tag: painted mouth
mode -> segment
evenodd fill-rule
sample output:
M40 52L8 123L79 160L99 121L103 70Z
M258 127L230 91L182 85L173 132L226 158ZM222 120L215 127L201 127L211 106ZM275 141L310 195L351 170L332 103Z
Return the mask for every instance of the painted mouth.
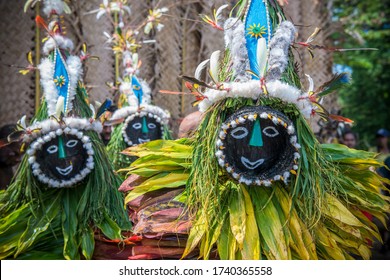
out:
M248 169L251 170L255 169L259 166L264 162L264 159L260 159L256 161L253 162L247 159L246 157L242 156L241 159L242 164Z
M150 139L144 139L138 138L138 140L140 144L145 143L150 141Z
M73 166L72 165L68 166L69 167L63 169L58 167L56 167L56 169L58 172L60 174L64 176L68 175L73 169Z

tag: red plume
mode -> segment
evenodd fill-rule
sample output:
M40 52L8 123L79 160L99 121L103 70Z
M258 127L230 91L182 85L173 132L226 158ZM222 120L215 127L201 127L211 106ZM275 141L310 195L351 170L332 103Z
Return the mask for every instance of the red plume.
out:
M38 27L44 28L49 34L51 33L45 21L42 17L38 15L39 16L36 16L35 20Z
M332 118L330 119L338 121L340 122L353 123L354 121L348 118L341 116L337 115L329 114L329 118Z

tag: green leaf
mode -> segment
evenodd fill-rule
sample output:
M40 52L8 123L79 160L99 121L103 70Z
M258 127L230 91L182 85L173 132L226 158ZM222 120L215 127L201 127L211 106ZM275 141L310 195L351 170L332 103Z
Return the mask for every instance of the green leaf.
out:
M185 185L188 179L189 174L183 173L162 173L157 175L145 181L139 185L128 194L125 199L125 204L146 193L149 192L164 188L176 188Z
M246 218L245 201L241 189L237 189L232 191L230 195L229 214L231 231L237 242L240 250L243 248L245 235L246 231Z
M207 229L207 225L205 221L205 217L202 215L200 215L197 220L196 224L194 224L190 231L188 238L186 247L182 257L184 257L183 258L194 250L198 245L200 241L204 235Z
M64 257L70 260L81 259L78 251L79 245L79 237L77 231L78 226L77 215L77 201L75 193L72 189L64 191L63 199L62 204L63 209L62 214L62 227L64 239Z
M243 259L250 260L256 260L260 259L261 255L260 250L260 241L258 229L254 211L250 196L246 189L244 185L240 184L241 188L244 198L246 218L246 228L242 251L242 255Z
M104 220L96 226L103 232L104 235L110 239L121 239L121 228L108 216L106 212L104 212Z
M255 196L253 200L255 204L256 219L262 240L266 244L269 249L270 256L274 259L288 259L288 251L283 230L283 225L277 210L273 204L271 200L272 192L263 188L257 188L250 194Z
M48 230L49 227L53 220L59 215L60 209L60 202L61 192L58 192L56 197L55 197L50 201L50 204L45 207L38 212L39 213L36 217L32 216L29 218L26 230L21 237L18 243L18 249L15 255L17 256L28 249L35 241L39 236L41 234Z
M94 234L94 233L92 229L88 227L82 231L81 238L81 247L83 256L87 259L87 260L92 259L93 254L95 245Z

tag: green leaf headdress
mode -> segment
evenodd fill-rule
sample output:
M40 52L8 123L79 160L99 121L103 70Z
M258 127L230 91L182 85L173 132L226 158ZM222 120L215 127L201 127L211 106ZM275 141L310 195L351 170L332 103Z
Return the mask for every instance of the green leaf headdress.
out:
M308 123L311 114L316 113L328 117L318 100L321 95L333 90L314 91L311 79L308 91L302 90L290 56L290 45L294 39L295 30L293 25L286 21L276 1L238 1L238 17L227 19L224 25L226 48L223 56L218 52L213 53L208 61L202 62L195 72L195 77L183 77L193 83L204 117L193 139L148 143L130 149L132 154L140 156L128 169L130 173L141 176L144 181L130 191L126 198L141 223L134 226L147 236L162 228L160 223L154 228L150 203L138 205L140 201L145 201L157 191L172 191L172 183L168 179L179 173L186 180L185 189L180 196L176 194L173 200L184 203L186 211L177 217L179 222L189 220L191 225L183 258L199 252L198 257L206 259L213 258L216 251L219 259L351 259L356 256L366 259L370 258L370 246L367 240L380 239L377 228L362 212L368 212L384 223L390 200L380 193L384 179L369 169L380 165L371 153L349 149L341 144L325 145L318 142ZM211 83L200 81L201 73L208 63ZM165 207L157 202L153 209Z
M216 244L220 259L340 259L351 258L351 254L369 258L369 246L365 240L379 237L375 225L364 216L361 211L366 211L382 219L389 210L388 200L379 193L382 179L368 169L370 165L378 165L371 154L361 151L352 151L341 145L321 145L306 121L315 113L328 117L313 91L312 79L308 91L302 90L291 60L290 48L295 36L295 28L290 22L286 21L276 1L239 1L239 17L227 19L224 25L226 50L222 59L209 58L211 82L201 89L202 98L198 108L206 114L200 126L193 146L192 163L186 190L187 204L193 217L193 226L190 232L185 255L199 246L201 258L209 258L211 250Z
M107 148L110 157L116 169L122 168L128 165L133 159L124 156L120 153L127 148L136 145L158 139L169 139L170 135L168 127L170 116L169 112L156 105L152 105L151 98L151 90L147 82L139 78L138 74L141 63L138 56L137 50L145 41L137 41L136 35L140 33L138 31L143 25L145 34L149 33L154 24L156 24L157 31L163 26L158 23L163 11L166 12L167 8L162 8L153 10L145 21L137 28L132 27L128 24L125 24L126 20L124 11L120 12L119 23L115 28L114 40L112 49L115 54L121 56L123 66L122 79L118 79L120 83L119 88L120 97L118 103L119 108L113 115L107 124L119 124L115 128ZM122 9L121 5L118 9Z

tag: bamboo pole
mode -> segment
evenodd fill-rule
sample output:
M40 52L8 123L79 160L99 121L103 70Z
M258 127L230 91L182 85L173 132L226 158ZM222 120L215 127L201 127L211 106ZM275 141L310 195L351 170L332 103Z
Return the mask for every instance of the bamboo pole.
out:
M183 76L186 72L187 64L186 65L187 59L187 45L186 36L182 36L182 67L181 71ZM180 117L185 117L185 96L183 93L181 96L181 102ZM189 35L187 33L188 24L187 26L187 21L183 21L183 30L184 30L183 34ZM183 79L182 82L182 86L181 91L184 92L186 91Z
M40 74L38 69L36 69L35 72L35 113L37 113L39 109L40 105L41 92L40 83ZM40 29L38 25L36 25L35 30L35 65L39 65L40 61L41 52L40 37ZM35 14L36 16L40 15L40 4L38 1L36 4L35 10Z
M119 70L119 53L115 53L115 80L116 84L118 83L120 75ZM114 33L117 33L118 19L118 12L115 12L114 15L114 24L115 22L114 29Z

